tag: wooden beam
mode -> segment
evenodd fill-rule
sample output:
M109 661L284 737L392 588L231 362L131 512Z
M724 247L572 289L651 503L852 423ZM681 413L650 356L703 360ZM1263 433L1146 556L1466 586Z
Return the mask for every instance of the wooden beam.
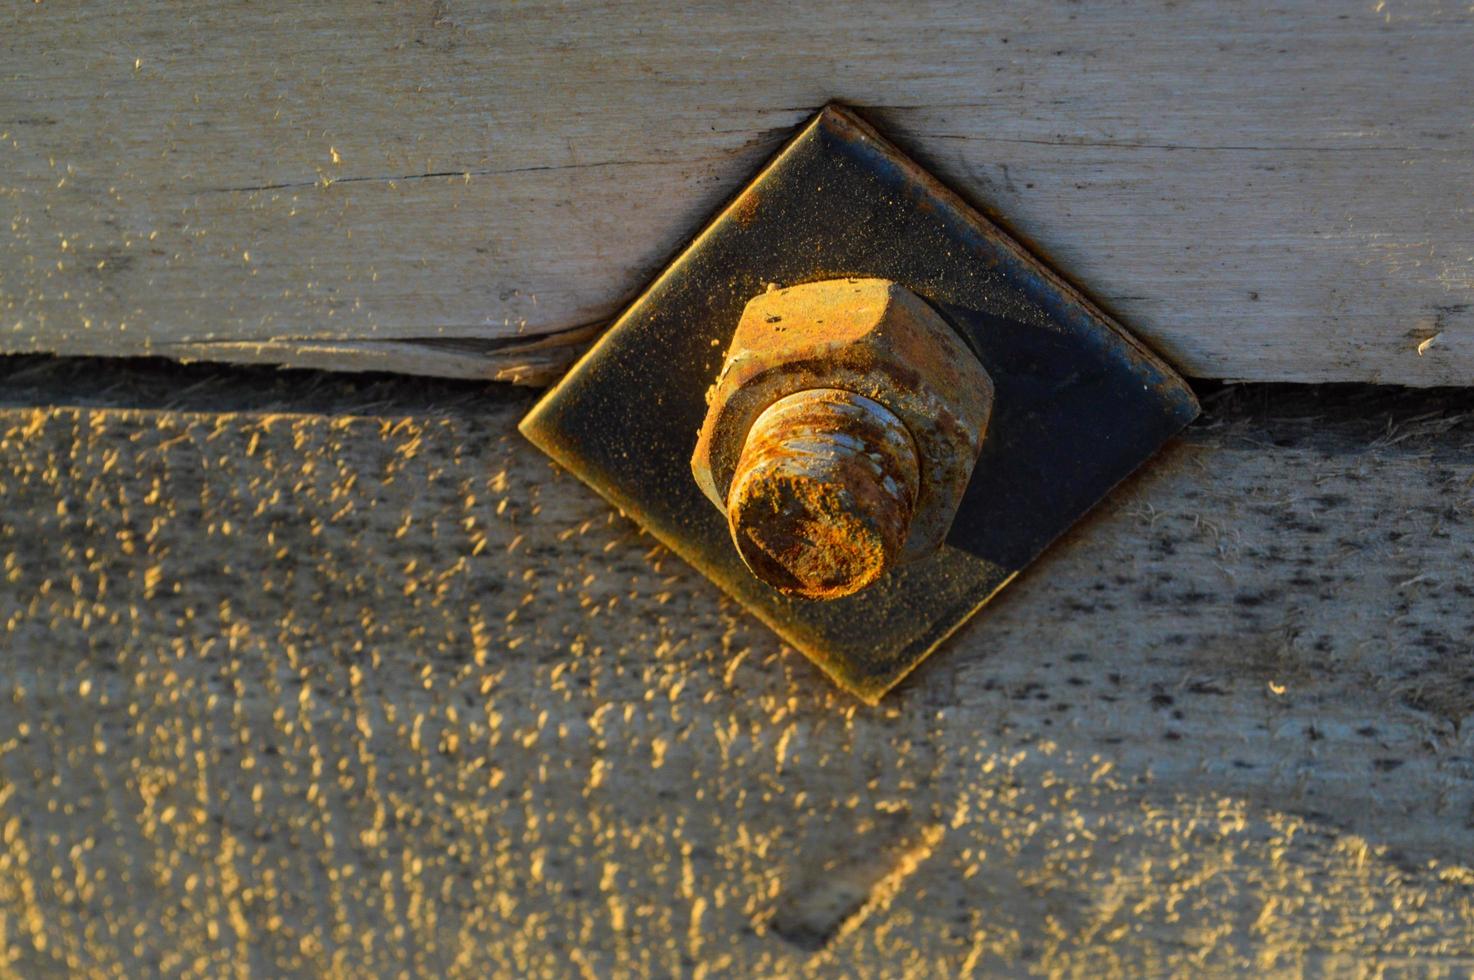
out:
M951 0L917 9L875 2L761 9L711 1L684 4L232 3L182 9L167 3L17 5L0 17L0 202L11 232L0 241L0 350L208 357L461 375L534 377L505 343L564 332L571 357L586 329L607 321L801 121L830 98L855 104L942 177L993 214L1188 373L1201 377L1464 385L1474 374L1474 133L1467 94L1474 89L1474 16L1464 5L1187 2L1163 6L979 5ZM452 357L429 353L444 340L468 341Z
M396 402L380 384L336 403L371 414L312 415L315 382L254 392L177 380L152 386L189 412L11 407L0 410L0 575L0 835L0 953L14 972L315 972L510 975L787 975L864 963L880 975L1348 971L1395 967L1459 973L1474 965L1474 739L1469 566L1474 559L1474 405L1463 399L1316 402L1260 390L1208 399L1206 419L1102 507L876 710L837 694L809 664L514 434L525 400L497 406L461 387ZM120 406L158 400L118 377L77 395Z

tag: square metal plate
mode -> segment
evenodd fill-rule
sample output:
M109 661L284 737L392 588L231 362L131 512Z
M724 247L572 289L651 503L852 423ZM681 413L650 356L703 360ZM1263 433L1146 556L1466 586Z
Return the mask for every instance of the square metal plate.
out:
M645 291L521 424L523 434L741 602L846 689L871 704L878 700L1076 520L1198 414L1197 400L1182 378L1043 265L843 107L831 106L816 115ZM993 415L979 460L945 547L928 559L894 570L865 590L844 599L816 602L784 596L748 572L729 537L723 515L704 497L691 476L690 459L710 387L746 302L772 282L784 286L844 276L890 278L927 300L953 325L989 371L997 389Z

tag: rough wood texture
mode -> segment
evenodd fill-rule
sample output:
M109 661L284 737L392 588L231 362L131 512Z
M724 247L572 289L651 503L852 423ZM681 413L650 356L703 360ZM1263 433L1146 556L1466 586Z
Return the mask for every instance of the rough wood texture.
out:
M1474 630L1474 402L1366 404L1372 424L1344 420L1358 405L1209 400L1207 419L1111 500L877 710L836 695L813 668L513 434L523 403L496 404L460 388L404 399L382 384L336 402L380 417L292 414L317 405L316 381L253 395L213 383L170 384L154 396L95 382L79 398L245 411L8 408L0 412L0 651L0 952L8 970L204 974L314 972L439 975L964 976L1028 970L1152 974L1211 971L1464 974L1474 965L1474 684L1469 637Z
M357 3L13 4L0 23L0 198L11 228L0 247L0 350L160 354L536 379L547 370L499 348L505 341L603 323L805 117L832 97L855 104L950 183L995 214L1187 372L1204 377L1467 385L1474 374L1474 116L1474 13L1466 4L1185 3L1119 5L966 3L813 5ZM475 339L447 358L434 341Z

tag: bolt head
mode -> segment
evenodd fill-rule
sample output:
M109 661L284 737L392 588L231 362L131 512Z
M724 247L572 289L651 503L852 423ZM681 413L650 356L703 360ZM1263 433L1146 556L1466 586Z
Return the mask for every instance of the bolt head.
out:
M889 280L857 278L832 280L767 291L751 299L745 308L716 382L707 393L708 410L690 463L697 483L714 505L725 513L732 484L748 433L761 413L781 398L816 387L841 389L876 401L901 419L915 443L919 462L919 487L908 534L896 560L905 562L929 555L942 544L955 516L981 448L993 402L993 384L985 369L947 322L920 297Z

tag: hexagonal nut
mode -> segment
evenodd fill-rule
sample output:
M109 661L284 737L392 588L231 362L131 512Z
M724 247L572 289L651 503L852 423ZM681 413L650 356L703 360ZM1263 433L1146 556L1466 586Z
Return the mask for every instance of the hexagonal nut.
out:
M908 562L934 552L946 538L978 457L993 403L994 386L984 367L945 320L923 300L897 283L881 279L837 279L769 291L752 298L745 308L717 380L707 394L708 411L690 464L697 484L717 508L725 513L728 493L749 429L762 411L783 397L810 388L841 388L872 399L889 408L905 424L917 446L921 464L920 485L908 536L899 559Z

